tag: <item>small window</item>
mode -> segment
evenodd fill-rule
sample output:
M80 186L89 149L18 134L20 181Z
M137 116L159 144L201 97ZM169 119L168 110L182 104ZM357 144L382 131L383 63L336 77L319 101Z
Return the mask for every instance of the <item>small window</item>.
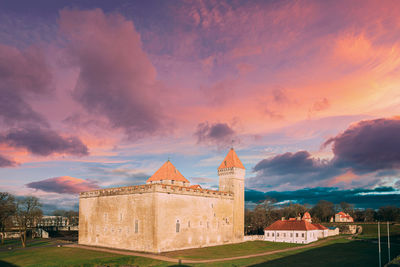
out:
M272 233L272 237L274 237L274 233Z
M293 233L290 233L290 237L293 237Z
M304 237L304 233L302 233L302 237Z
M279 237L279 233L277 233L277 237Z
M269 237L269 232L267 232L267 237Z
M286 233L283 233L283 237L286 237Z
M298 237L298 233L296 233L296 237Z
M138 220L135 220L135 233L138 233Z
M174 180L171 180L171 184L174 184Z
M122 221L123 216L121 212L120 215L120 221Z
M178 219L176 222L176 233L179 233L180 229L180 223Z

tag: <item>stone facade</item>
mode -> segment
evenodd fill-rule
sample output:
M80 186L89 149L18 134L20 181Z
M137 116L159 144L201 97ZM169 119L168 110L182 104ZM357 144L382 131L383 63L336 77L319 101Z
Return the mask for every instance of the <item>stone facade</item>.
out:
M203 247L243 241L244 229L244 181L245 171L243 165L234 162L239 159L232 148L225 160L226 164L218 169L220 180L220 191L202 189L197 186L190 186L189 182L181 175L168 160L148 181L145 185L103 189L80 193L79 210L79 244L157 253L181 249ZM235 158L233 162L227 157L232 157L232 153Z

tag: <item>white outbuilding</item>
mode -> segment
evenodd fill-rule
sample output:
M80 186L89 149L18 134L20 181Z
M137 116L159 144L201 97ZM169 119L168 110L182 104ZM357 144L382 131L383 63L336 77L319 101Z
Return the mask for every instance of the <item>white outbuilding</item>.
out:
M318 236L321 236L321 230L316 226L309 222L305 220L291 219L289 220L279 220L264 229L264 240L267 241L277 242L300 243L307 244L318 240ZM323 231L322 235L324 235Z

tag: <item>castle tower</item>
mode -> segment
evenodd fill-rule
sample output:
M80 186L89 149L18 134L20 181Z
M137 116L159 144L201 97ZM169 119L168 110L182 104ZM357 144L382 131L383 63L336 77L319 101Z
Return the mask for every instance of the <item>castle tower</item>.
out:
M234 194L233 221L233 232L235 241L239 242L243 240L244 232L244 185L245 169L242 163L233 148L231 148L224 160L221 164L218 169L219 181L219 190L221 191L230 192Z

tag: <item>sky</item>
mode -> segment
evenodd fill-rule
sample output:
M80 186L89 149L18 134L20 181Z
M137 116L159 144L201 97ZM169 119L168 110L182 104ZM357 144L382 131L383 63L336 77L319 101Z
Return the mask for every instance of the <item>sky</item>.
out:
M79 192L101 188L143 184L168 158L191 183L214 189L218 188L217 168L232 145L246 168L246 203L249 207L270 196L280 203L292 202L314 204L322 198L338 203L345 200L361 208L400 204L400 6L397 1L90 1L15 1L0 1L0 191L8 191L18 196L31 195L39 197L47 214L56 208L77 209Z

